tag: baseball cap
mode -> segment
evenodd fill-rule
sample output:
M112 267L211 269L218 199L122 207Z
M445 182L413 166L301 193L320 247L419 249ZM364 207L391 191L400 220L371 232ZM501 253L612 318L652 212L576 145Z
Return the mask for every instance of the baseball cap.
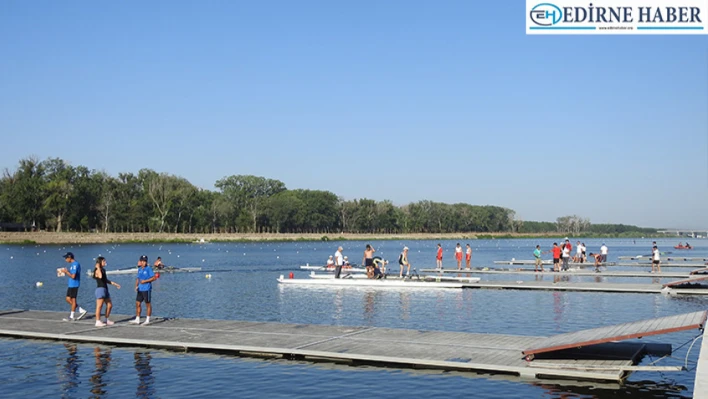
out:
M406 251L404 250L409 250L409 248L408 247L404 247L403 250Z
M67 252L64 256L63 254L63 258L69 258L74 259L74 254L71 252Z
M146 261L146 262L148 261L148 257L146 255L142 255L141 257L140 255L139 261Z

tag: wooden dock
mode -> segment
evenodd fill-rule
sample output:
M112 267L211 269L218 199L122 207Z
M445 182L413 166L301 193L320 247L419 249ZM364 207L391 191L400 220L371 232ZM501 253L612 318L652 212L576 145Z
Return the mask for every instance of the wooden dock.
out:
M532 269L504 269L488 268L456 269L445 269L441 270L435 269L420 269L421 273L469 274L510 275L516 275L569 276L613 277L642 278L688 278L692 275L688 272L673 272L651 273L647 271L618 271L602 270L598 272L586 269L578 269L574 268L563 272L554 272L546 267L543 272L536 272Z
M342 362L358 365L370 365L406 368L437 369L502 374L527 378L621 382L633 371L681 371L681 366L638 366L645 354L664 355L671 353L671 345L640 342L609 342L623 339L621 334L606 336L605 341L590 345L585 341L568 340L564 333L554 339L570 343L574 347L560 350L547 349L547 345L554 337L484 334L363 327L287 324L263 322L191 319L157 319L150 326L135 326L127 323L133 316L115 317L116 325L109 327L94 327L94 320L63 322L64 313L42 311L8 310L0 312L0 335L26 339L41 339L132 346L152 347L175 350L226 353L240 356L273 357L295 360ZM661 324L674 323L674 331L693 328L697 319L705 320L706 311L650 320L660 330ZM638 329L634 325L643 321L605 328ZM642 335L653 334L649 331ZM528 356L533 351L533 358Z
M482 281L475 283L463 283L463 288L496 289L529 290L564 291L575 292L631 293L663 294L673 296L696 295L708 295L708 288L680 288L666 287L661 284L613 283L599 282L572 282L564 281L563 277L572 275L569 273L554 273L558 276L551 281Z

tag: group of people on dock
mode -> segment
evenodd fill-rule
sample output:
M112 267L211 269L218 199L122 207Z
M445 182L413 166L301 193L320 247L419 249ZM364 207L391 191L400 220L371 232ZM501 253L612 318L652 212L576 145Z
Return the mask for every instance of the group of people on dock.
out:
M137 277L135 282L136 300L136 317L128 323L132 324L149 325L152 313L151 295L152 289L152 284L158 277L148 265L148 259L147 255L141 255L137 265ZM111 326L115 323L109 319L112 309L112 301L108 288L110 284L118 289L122 288L119 284L109 280L105 268L108 261L100 255L96 260L93 272L93 277L96 282L95 296L96 300L95 327ZM70 266L57 269L58 277L68 277L68 287L65 300L71 307L69 317L62 320L72 322L81 319L89 312L77 304L77 300L81 279L81 265L75 258L73 252L67 252L63 257ZM141 323L142 302L146 303L146 320ZM159 269L162 263L159 257L154 265ZM105 318L101 320L102 309L105 304Z
M537 245L533 253L534 259L534 271L544 272L542 256L544 254L551 253L553 257L553 272L565 271L569 270L569 263L583 263L587 262L587 256L594 257L596 270L599 271L599 265L607 261L608 248L603 242L599 253L590 253L586 255L586 244L579 241L576 242L576 251L575 255L571 257L573 247L568 238L563 241L560 246L557 242L554 242L552 248L546 251L541 251L540 245Z
M455 249L454 255L457 263L457 269L462 271L463 249L460 243L457 243ZM441 270L443 269L443 263L442 265L443 255L443 251L441 243L437 243L436 264L436 269ZM466 248L464 252L465 265L465 269L469 270L471 267L472 250L470 245L466 243Z
M386 266L389 262L373 255L377 251L368 243L364 250L362 261L362 265L366 268L367 277L374 279L382 278L386 273ZM347 256L343 256L343 247L340 245L334 255L329 256L326 266L329 269L334 268L335 274L335 278L340 278L342 269L352 268ZM457 262L457 269L462 271L462 261L465 260L465 266L466 270L471 270L472 247L466 243L466 249L463 249L460 243L457 243L454 252L454 256ZM409 248L405 245L398 257L398 263L400 268L399 277L410 276L411 268L411 263L409 259ZM442 271L443 251L442 244L438 242L436 253L436 268Z

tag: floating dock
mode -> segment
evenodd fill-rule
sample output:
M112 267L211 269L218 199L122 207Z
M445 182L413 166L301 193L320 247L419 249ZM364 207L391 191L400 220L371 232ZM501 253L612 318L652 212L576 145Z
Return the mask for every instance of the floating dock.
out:
M150 326L135 326L127 323L133 316L113 317L117 321L114 326L96 328L92 319L73 322L62 322L63 312L9 310L0 312L0 335L9 337L162 348L183 351L226 353L240 356L273 357L295 360L323 361L404 368L437 369L502 374L527 378L622 382L632 371L682 371L681 366L644 366L638 365L646 354L662 356L671 354L671 345L640 342L614 342L653 335L705 327L706 311L678 315L547 337L412 330L369 327L356 327L197 319L157 319Z
M662 260L671 261L691 261L708 262L708 258L702 257L666 257L662 254ZM651 260L651 255L644 256L619 256L618 259L623 260Z
M512 275L529 275L533 276L537 275L550 276L581 276L604 277L651 278L688 278L692 275L688 272L671 272L665 271L661 273L651 273L647 271L616 271L602 270L598 272L586 269L571 269L567 271L559 272L553 272L552 269L544 268L543 272L539 271L537 272L532 269L500 269L490 268L454 269L420 269L421 273L467 274Z
M606 262L598 264L604 267L611 266L644 267L651 267L652 263L650 262ZM680 267L701 268L705 268L707 264L699 263L666 263L663 259L660 267ZM500 265L521 266L535 265L535 261L530 260L516 260L512 261L495 261L492 263ZM594 267L594 262L591 261L582 263L574 262L568 262L569 266L574 267ZM541 263L545 266L552 266L552 261L544 261ZM562 265L562 262L558 264Z
M481 281L477 283L463 283L463 288L498 289L527 290L563 291L576 292L592 292L615 293L637 293L662 294L674 296L693 295L708 295L708 287L704 288L696 287L671 287L664 284L609 283L603 282L572 282L564 281L563 278L572 275L569 273L555 273L556 277L551 281L506 281Z

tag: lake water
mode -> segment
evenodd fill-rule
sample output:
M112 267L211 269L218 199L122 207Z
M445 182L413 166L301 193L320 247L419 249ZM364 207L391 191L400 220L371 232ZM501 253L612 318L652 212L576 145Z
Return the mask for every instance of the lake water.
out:
M83 272L93 267L93 259L100 254L108 259L108 270L136 265L139 255L161 256L166 264L179 267L203 267L203 272L164 274L153 285L154 316L381 327L527 335L549 335L631 321L708 309L708 297L672 297L650 294L585 293L500 290L390 290L355 288L309 288L277 285L276 277L294 272L297 278L308 275L297 266L304 264L323 264L340 244L352 261L359 264L365 242L327 242L167 244L108 244L73 246L0 246L0 262L4 276L0 281L0 309L17 308L69 312L65 302L66 278L56 278L55 269L64 265L62 254L71 250L82 264ZM634 373L623 387L585 383L539 383L504 377L451 372L433 372L244 358L198 354L185 354L160 350L0 338L0 397L138 397L163 398L188 397L404 397L605 398L623 397L638 398L692 397L699 340L688 355L688 372ZM549 250L553 240L472 240L473 266L493 266L493 260L530 259L536 243ZM433 268L437 241L393 241L371 242L378 254L395 264L402 246L410 246L410 261L417 268ZM596 252L603 241L609 246L611 262L621 255L649 255L651 239L617 239L609 240L584 240L590 252ZM115 275L110 278L124 286L122 290L111 289L115 313L134 314L134 275ZM698 330L644 338L649 342L673 343L674 357L658 364L683 365L689 345L676 349L699 334ZM93 314L95 281L83 275L78 302ZM693 251L673 251L673 256L708 256L708 240L692 240ZM452 254L456 241L443 241L446 268L456 267ZM658 241L661 249L670 252L679 239ZM483 279L520 279L529 277L479 275ZM651 279L631 280L645 283Z

